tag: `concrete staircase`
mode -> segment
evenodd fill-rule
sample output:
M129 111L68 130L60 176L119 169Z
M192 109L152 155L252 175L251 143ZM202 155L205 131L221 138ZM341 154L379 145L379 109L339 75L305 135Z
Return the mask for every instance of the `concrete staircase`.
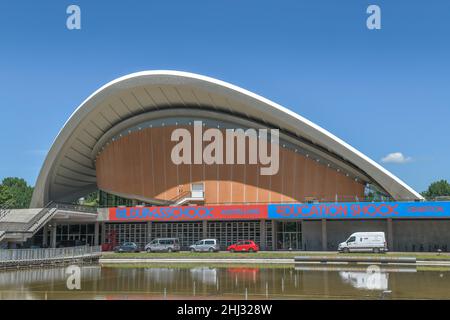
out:
M9 212L0 218L0 241L12 241L23 242L32 236L53 217L57 210L56 206L50 204L44 208L36 209L10 209Z

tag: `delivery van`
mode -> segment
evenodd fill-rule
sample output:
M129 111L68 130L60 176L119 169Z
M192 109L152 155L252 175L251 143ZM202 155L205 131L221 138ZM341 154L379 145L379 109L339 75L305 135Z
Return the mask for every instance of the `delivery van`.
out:
M351 252L371 252L375 253L386 252L388 251L384 232L356 232L351 235L345 242L340 243L338 247L338 251L346 253Z

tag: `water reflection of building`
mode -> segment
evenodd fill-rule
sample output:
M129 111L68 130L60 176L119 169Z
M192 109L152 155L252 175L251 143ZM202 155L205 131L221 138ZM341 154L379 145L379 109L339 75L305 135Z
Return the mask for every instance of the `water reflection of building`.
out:
M0 272L0 284L2 288L8 287L12 287L16 288L29 286L38 283L44 283L49 284L67 280L67 275L65 272L66 268L51 268L49 269L41 268L39 269L29 269L10 271ZM81 268L81 276L83 280L92 280L100 278L101 272L101 266L86 266Z
M359 289L376 290L388 290L388 273L378 272L368 272L340 271L339 274L342 280L347 283L351 284L355 288Z
M202 267L196 267L198 268L194 268L190 269L191 276L193 280L198 281L204 284L211 285L215 285L217 282L217 272L216 268Z
M15 270L0 272L0 300L7 299L46 299L47 294L51 294L56 291L61 291L61 287L66 294L70 292L66 287L66 282L68 275L66 272L66 267L58 268L47 268L31 269ZM94 285L101 279L101 266L81 266L81 273L82 289L96 290L98 288Z
M173 283L176 277L177 272L178 271L172 268L146 268L145 271L145 275L153 281L157 282L158 283L164 283L168 284Z

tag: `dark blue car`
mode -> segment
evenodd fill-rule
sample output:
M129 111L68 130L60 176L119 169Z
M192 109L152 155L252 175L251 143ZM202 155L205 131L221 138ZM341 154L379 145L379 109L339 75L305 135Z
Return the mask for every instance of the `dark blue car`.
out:
M138 252L140 251L136 243L130 242L126 242L122 244L121 245L114 248L114 251L118 253L129 252Z

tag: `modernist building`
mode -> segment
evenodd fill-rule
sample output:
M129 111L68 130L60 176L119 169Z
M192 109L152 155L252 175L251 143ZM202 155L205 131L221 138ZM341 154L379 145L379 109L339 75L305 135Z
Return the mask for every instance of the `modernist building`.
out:
M91 244L134 241L142 245L156 237L180 237L183 247L203 238L218 238L223 246L241 239L254 239L266 250L281 249L332 250L353 231L386 231L391 250L433 250L438 246L443 248L450 244L448 233L450 226L446 204L441 208L426 206L420 194L368 157L327 131L297 114L269 100L231 84L200 75L174 71L146 71L128 75L112 81L95 92L79 106L65 124L52 145L39 175L32 201L32 208L52 208L51 204L72 203L96 190L101 190L101 203L114 208L100 208L93 214L83 214L59 205L58 209L33 238L48 245L56 245L67 240L82 240ZM177 143L172 137L174 130L183 129L195 136L194 123L201 123L202 133L212 128L218 129L225 134L227 129L279 129L279 140L258 136L256 140L266 139L270 150L279 149L279 168L274 175L263 175L260 170L268 164L249 162L250 154L249 144L245 145L245 163L208 163L175 164L170 155ZM403 211L397 211L396 203L400 203ZM417 209L402 207L406 203Z

